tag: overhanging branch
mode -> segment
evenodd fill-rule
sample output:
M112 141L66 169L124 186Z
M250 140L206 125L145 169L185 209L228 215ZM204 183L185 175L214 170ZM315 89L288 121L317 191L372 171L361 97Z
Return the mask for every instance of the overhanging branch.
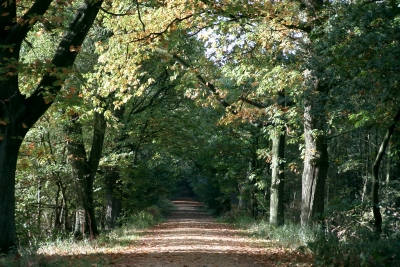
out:
M99 0L94 5L93 1L87 0L79 7L74 18L70 24L67 33L60 42L58 47L53 57L52 62L55 68L64 69L71 68L74 63L81 46L94 22L99 10L99 5L103 4L103 0ZM55 97L59 92L67 76L56 77L55 73L49 73L44 75L41 81L31 96L24 101L27 107L25 114L24 123L28 126L23 130L26 131L44 114L51 105ZM45 102L44 96L49 95Z
M229 103L223 98L221 96L216 88L213 83L212 83L208 81L202 76L200 74L196 74L195 76L198 81L209 90L209 91L216 99L220 104L234 114L238 114L237 113L236 107ZM169 52L165 50L160 48L156 48L156 51L169 57L173 59L177 62L183 67L187 70L193 69L193 67L183 59L176 54L172 54Z

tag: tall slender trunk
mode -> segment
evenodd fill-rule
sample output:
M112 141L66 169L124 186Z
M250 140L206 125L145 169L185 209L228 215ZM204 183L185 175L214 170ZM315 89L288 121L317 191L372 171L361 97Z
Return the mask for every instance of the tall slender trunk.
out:
M119 179L119 174L118 169L114 167L110 167L105 175L106 185L106 230L110 230L115 227L118 216L121 211L121 203L122 205L121 196L121 192L118 192L117 184Z
M284 171L285 145L286 147L285 140L286 139L285 132L285 126L277 125L273 131L271 136L272 142L272 161L271 170L272 168L271 176L270 199L270 223L276 225L284 225L284 180L285 176ZM287 107L292 105L292 103L287 103L285 94L284 90L278 92L277 104L283 113L282 107Z
M90 230L96 232L95 226L89 225L89 222L95 222L94 218L89 219L90 215L89 210L89 199L87 190L89 189L90 179L87 175L88 170L86 153L82 139L82 129L78 120L80 115L75 114L72 118L69 126L68 127L68 142L67 146L68 150L68 157L71 163L74 180L76 211L74 231L74 236L77 238L82 238L84 234Z
M58 229L59 228L59 224L60 218L61 208L59 206L59 198L61 190L61 188L59 184L57 183L56 182L57 188L55 199L54 214L55 214L54 225L53 224L54 229Z
M91 148L90 156L88 160L82 138L82 127L79 121L79 115L75 114L72 118L71 123L68 128L68 133L70 136L68 146L69 157L72 164L76 197L76 215L74 231L74 237L81 238L84 234L88 233L91 238L99 234L96 220L94 207L93 184L101 156L104 140L106 125L104 114L95 113L95 120L93 131L93 138Z
M382 217L380 212L379 201L379 168L387 147L390 139L394 131L395 127L397 123L400 118L400 109L395 116L394 121L388 129L379 149L378 153L372 166L372 190L371 194L372 204L372 209L374 217L374 224L375 232L379 234L382 232Z
M41 224L42 211L41 194L42 186L41 182L41 178L39 175L38 180L38 188L37 195L38 213L37 225L38 229L42 229Z
M63 199L61 199L61 203L60 204L61 187L61 183L59 180L57 183L56 181L57 189L55 200L55 216L54 225L54 229L61 229L62 223Z
M64 229L69 231L70 227L68 219L69 211L67 201L66 190L66 186L62 186L61 190L62 194L62 199L63 203L62 207L61 216L64 217Z
M274 131L272 135L272 163L271 167L272 171L271 180L270 206L270 218L269 223L276 225L283 225L284 223L284 184L284 163L285 137L285 133L278 126Z

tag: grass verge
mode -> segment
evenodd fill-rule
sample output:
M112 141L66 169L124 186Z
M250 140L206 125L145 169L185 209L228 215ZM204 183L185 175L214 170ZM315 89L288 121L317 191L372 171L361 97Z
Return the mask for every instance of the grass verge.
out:
M314 226L302 227L296 224L288 223L282 226L274 226L263 220L256 220L247 213L242 211L234 209L226 214L219 220L235 225L237 227L247 230L249 234L256 238L270 240L271 246L280 246L287 249L301 253L310 255L312 260L313 266L333 266L388 267L400 266L400 234L393 231L382 234L378 236L368 227L362 227L359 225L356 227L339 227L329 228L325 226Z
M0 267L62 267L66 266L83 267L101 267L110 266L114 263L112 255L117 255L125 250L129 246L135 245L145 230L153 226L162 222L168 211L172 209L172 204L163 201L163 207L152 206L129 217L123 218L122 223L123 226L108 232L103 232L93 240L87 239L77 241L73 237L63 238L58 238L41 242L37 246L27 247L18 247L18 254L8 255L0 255Z

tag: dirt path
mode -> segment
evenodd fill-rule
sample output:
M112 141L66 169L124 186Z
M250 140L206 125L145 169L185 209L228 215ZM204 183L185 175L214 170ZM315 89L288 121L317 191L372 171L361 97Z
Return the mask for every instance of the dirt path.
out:
M149 230L140 240L140 245L133 245L121 254L113 258L112 266L149 267L247 267L282 266L312 266L304 262L304 259L295 254L280 248L267 247L269 241L256 241L244 235L243 231L231 228L227 225L216 222L201 209L201 204L192 200L177 200L173 202L176 207L167 221Z

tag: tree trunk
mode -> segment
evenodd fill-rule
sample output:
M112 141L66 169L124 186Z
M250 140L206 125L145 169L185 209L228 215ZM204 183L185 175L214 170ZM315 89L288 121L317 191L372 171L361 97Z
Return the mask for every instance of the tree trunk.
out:
M272 135L272 163L271 167L272 171L271 180L270 208L270 224L277 225L284 225L284 205L283 201L284 189L284 163L285 135L281 130L277 128Z
M0 209L2 213L0 217L0 253L8 253L16 244L15 213L15 173L19 149L23 139L29 129L47 110L51 105L55 95L60 91L64 79L58 79L52 72L45 75L33 93L27 99L19 92L17 64L18 66L21 45L33 25L29 23L21 23L16 20L17 1L8 1L6 5L0 5L0 45L4 48L0 52L0 64L7 67L0 71L0 75L5 78L0 81L0 119L5 122L0 124ZM75 17L69 26L69 30L60 43L54 56L52 62L57 67L71 67L75 61L77 50L72 51L69 47L80 47L84 40L96 17L103 0L95 2L85 1L77 11ZM32 17L39 17L45 13L53 1L49 0L36 0L28 11L22 17L22 21L27 21ZM51 99L44 100L44 96L49 94L53 95ZM54 85L56 81L58 85Z
M0 124L0 209L1 213L0 220L0 253L7 253L15 250L16 244L15 211L15 173L19 150L23 139L27 132L24 122L25 109L24 102L25 98L18 92L18 78L17 73L0 83L0 119L4 122ZM3 48L0 54L0 64L4 66L3 56L7 56L11 57L15 55L5 53Z
M95 176L97 171L102 151L106 126L106 122L103 114L95 113L92 145L89 160L87 158L85 149L82 138L82 128L79 122L79 115L75 114L68 129L69 138L68 147L69 157L72 164L74 179L75 177L74 183L76 191L76 217L74 231L74 236L77 238L83 238L83 234L89 234L91 238L99 234L96 221L94 207L93 185Z
M38 229L42 229L41 224L42 211L42 207L41 198L42 198L41 194L42 186L41 182L41 178L39 175L38 180L38 186L37 197L38 211L37 215L38 213L37 225ZM40 231L40 235L42 234Z
M310 72L305 74L307 80L309 80L309 86L306 97L306 101L304 111L304 138L305 142L304 163L302 178L302 191L301 214L301 223L303 226L308 224L324 212L324 206L325 184L329 167L326 135L325 131L326 121L325 115L326 91L318 85L318 83Z
M121 194L118 190L116 185L119 178L119 174L117 168L111 166L105 175L106 185L106 230L110 230L114 228L119 214L121 210Z
M89 210L89 193L86 191L89 189L90 179L87 175L88 171L86 152L83 144L82 135L82 129L78 120L80 115L75 114L72 118L69 126L68 127L68 142L67 146L68 150L68 157L71 163L74 180L75 195L76 201L76 213L74 231L74 236L77 238L83 238L84 234L90 231L91 232L97 233L96 225L89 225L89 222L95 222L94 218L89 219L90 215Z
M61 223L61 216L62 208L61 208L59 200L61 191L61 187L59 183L60 182L56 182L57 188L57 190L55 198L55 209L54 213L55 215L54 224L53 228L56 229L60 229Z
M65 184L62 188L62 196L63 204L62 209L61 216L64 217L64 228L66 231L70 231L71 228L68 219L69 211L67 201L66 192L66 188Z
M7 135L0 142L0 209L1 213L0 220L0 253L9 253L16 245L15 213L15 173L18 153L21 142L21 140L17 138L12 138Z
M102 153L106 128L106 121L103 113L95 112L94 117L93 135L91 149L88 161L86 165L88 168L86 169L87 185L86 191L88 200L88 216L91 233L96 236L99 234L95 217L93 188L94 180L95 179Z
M387 131L385 136L382 142L379 150L372 167L372 192L371 196L372 200L372 209L374 217L374 224L375 232L379 235L382 231L382 217L380 212L379 201L379 168L387 147L390 139L394 131L395 127L397 123L400 118L400 109L395 116L394 121Z
M301 219L302 225L306 225L314 219L319 219L314 216L321 215L324 211L324 199L325 183L327 175L328 165L328 160L327 145L323 134L315 137L310 133L305 133L306 144L306 148L303 173L302 178L302 196Z

